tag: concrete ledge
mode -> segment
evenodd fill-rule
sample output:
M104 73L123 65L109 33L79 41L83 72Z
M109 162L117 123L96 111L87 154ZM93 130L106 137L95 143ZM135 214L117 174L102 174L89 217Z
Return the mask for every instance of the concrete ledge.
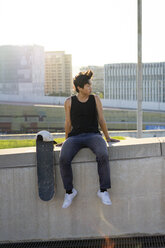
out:
M36 166L36 149L35 147L32 147L28 148L23 148L5 149L0 149L0 168L12 168L23 167Z
M145 158L161 156L161 153L165 154L165 138L145 138L143 139L137 139L120 141L119 143L112 143L111 147L108 147L109 153L109 161L128 159ZM36 165L36 147L29 147L28 148L0 149L0 168L13 167L30 167ZM82 148L73 160L73 163L82 162L82 163L87 162L91 162L95 161L95 156L92 151L87 148ZM59 155L61 148L55 147L54 151L55 153L55 165L59 165Z
M72 165L74 180L74 187L79 191L73 203L68 209L62 209L62 205L65 192L63 188L58 161L60 148L55 149L56 166L55 167L55 196L50 202L44 202L40 200L38 196L37 179L35 164L35 148L28 148L0 150L0 242L11 241L65 239L82 238L92 238L108 236L120 236L152 234L165 234L165 149L164 144L165 138L151 138L147 139L128 141L124 141L112 145L109 149L112 187L109 191L112 202L112 206L106 206L102 204L96 193L99 187L99 181L95 156L89 149L82 149L75 157Z
M162 156L165 156L165 137L160 137L162 138L159 138L161 144L161 148Z

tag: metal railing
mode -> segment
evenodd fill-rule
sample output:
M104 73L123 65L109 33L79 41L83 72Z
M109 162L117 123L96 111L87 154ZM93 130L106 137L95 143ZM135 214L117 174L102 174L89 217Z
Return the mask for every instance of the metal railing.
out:
M14 242L8 243L0 243L0 248L161 248L165 247L165 235L160 235L162 236L149 236L133 237L111 238L107 237L99 239L76 239L72 240L40 241L26 242L12 243Z

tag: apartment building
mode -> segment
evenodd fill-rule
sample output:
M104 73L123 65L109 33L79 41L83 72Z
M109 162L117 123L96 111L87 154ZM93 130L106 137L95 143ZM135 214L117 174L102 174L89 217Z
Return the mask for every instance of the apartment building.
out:
M105 76L104 87L104 99L118 100L137 101L136 92L136 80L137 64L133 63L122 63L120 64L110 64L104 65L104 72ZM150 102L165 102L165 62L158 63L143 63L142 67L143 73L143 101Z
M65 54L65 52L63 51L51 51L49 52L45 52L45 95L59 95L64 94L69 95L71 94L72 86L72 56L69 54Z
M21 95L31 95L44 96L44 47L35 45L33 46L0 46L0 94Z

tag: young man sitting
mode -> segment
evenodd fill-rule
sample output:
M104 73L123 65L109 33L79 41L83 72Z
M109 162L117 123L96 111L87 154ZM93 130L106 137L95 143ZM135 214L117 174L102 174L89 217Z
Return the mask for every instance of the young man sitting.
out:
M76 90L78 94L74 96L68 98L65 102L65 131L66 139L62 146L60 154L60 170L63 183L66 192L63 205L62 207L65 208L69 207L77 193L76 189L73 188L73 179L71 163L73 158L81 148L88 147L96 154L96 158L98 169L100 188L97 193L98 197L100 197L103 204L111 205L110 197L107 189L111 188L110 175L110 170L109 163L107 146L105 141L102 137L100 132L98 128L98 124L99 124L105 137L107 142L117 142L118 140L110 138L108 132L105 120L104 119L102 105L99 97L95 95L91 94L92 90L92 84L91 79L94 73L90 70L86 72L81 72L75 77L73 82Z

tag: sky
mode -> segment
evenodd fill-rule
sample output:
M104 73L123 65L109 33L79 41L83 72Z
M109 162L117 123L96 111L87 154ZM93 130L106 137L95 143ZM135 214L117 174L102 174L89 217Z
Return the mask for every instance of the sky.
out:
M137 0L0 0L0 45L31 45L35 44L44 46L45 51L64 51L69 54L72 54L72 61L73 67L92 65L102 65L110 63L116 63L137 62ZM142 0L142 62L158 62L165 61L165 31L164 33L165 17L164 13L165 7L165 0Z

